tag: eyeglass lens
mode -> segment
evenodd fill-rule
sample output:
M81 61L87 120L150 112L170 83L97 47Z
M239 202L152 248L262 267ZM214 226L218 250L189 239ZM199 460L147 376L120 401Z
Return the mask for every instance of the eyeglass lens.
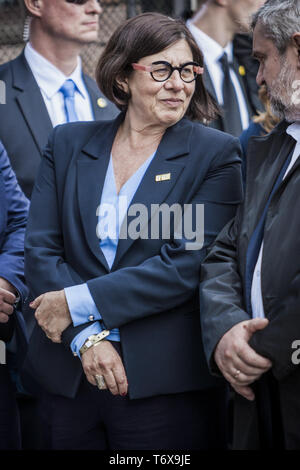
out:
M197 73L195 72L194 68L196 64L194 63L187 63L180 67L174 67L167 62L158 62L152 64L152 69L151 74L154 80L159 81L164 81L168 79L172 74L176 70L178 70L182 80L188 83L192 81L197 77Z

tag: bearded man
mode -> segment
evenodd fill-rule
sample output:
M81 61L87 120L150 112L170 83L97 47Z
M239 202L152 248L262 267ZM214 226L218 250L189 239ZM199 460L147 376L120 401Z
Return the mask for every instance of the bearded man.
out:
M298 214L300 187L300 103L299 95L300 69L300 0L268 0L253 17L252 25L254 32L253 54L260 63L257 79L258 85L266 84L273 110L283 119L269 135L252 139L248 148L247 169L247 185L244 203L240 207L235 218L220 234L202 266L201 299L202 324L205 351L212 372L223 374L235 391L234 449L300 449L300 370L299 366L300 324L300 258L300 219Z

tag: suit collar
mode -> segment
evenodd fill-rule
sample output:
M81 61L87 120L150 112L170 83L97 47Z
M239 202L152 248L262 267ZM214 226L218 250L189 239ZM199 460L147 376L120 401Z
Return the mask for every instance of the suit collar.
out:
M211 76L210 75L207 67L205 63L204 65L204 70L203 79L204 85L206 89L213 99L218 103L218 100Z
M12 74L12 87L21 91L28 90L35 90L39 88L36 82L29 66L27 62L24 53L24 49L19 56L11 62Z
M27 43L24 50L24 56L37 82L39 87L44 93L50 99L56 94L67 79L72 79L75 84L78 91L83 97L84 99L88 99L88 94L83 81L81 60L78 56L77 65L71 75L67 76L53 64L33 48L30 43Z
M166 155L166 159L172 159L190 152L190 138L193 126L190 121L186 119L183 119L179 122L167 129L161 141L157 151L157 155ZM109 152L110 153L114 139L118 129L125 117L125 113L120 113L115 120L101 123L101 127L99 129L84 146L82 152L95 159L101 158Z
M15 98L24 116L26 122L41 154L43 149L47 142L49 134L53 128L48 112L39 88L26 60L23 51L20 56L15 59L11 64L12 70L12 85L17 91Z

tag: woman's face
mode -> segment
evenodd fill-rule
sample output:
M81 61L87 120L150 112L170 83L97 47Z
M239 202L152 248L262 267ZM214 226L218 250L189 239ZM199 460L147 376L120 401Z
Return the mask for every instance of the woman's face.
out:
M180 77L178 69L174 71L169 79L163 82L158 82L153 79L149 72L134 69L129 78L128 77L123 85L129 89L131 96L128 106L128 112L129 117L133 117L138 124L140 129L151 126L160 126L163 128L169 127L179 121L185 114L195 90L195 81L186 84ZM138 64L149 66L154 62L159 61L167 61L173 66L180 66L193 60L192 52L186 40L182 39L160 52L140 59Z

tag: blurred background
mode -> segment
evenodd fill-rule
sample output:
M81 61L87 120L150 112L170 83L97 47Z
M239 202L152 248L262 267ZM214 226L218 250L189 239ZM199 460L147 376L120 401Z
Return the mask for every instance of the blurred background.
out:
M93 43L86 47L82 55L84 70L91 76L93 76L98 57L109 38L116 28L126 19L142 12L151 11L157 11L170 16L188 18L192 12L197 10L197 0L102 0L101 3L103 10L100 20L100 31L98 43ZM16 57L21 51L24 46L23 35L24 23L25 15L24 11L23 0L0 0L0 64L12 59Z

